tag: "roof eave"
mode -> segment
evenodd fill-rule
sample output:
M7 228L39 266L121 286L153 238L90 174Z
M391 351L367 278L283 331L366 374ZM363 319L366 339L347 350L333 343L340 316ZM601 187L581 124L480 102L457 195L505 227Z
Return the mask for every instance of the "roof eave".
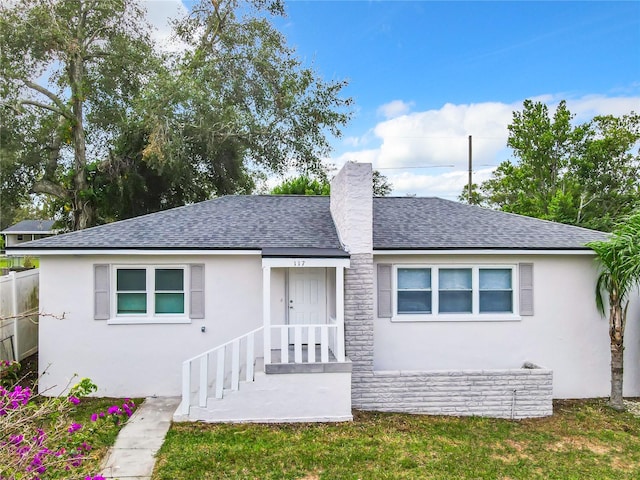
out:
M231 247L213 247L209 248L191 247L50 247L35 246L31 247L7 247L7 253L19 255L23 254L37 256L74 255L128 255L132 254L141 255L197 255L201 254L212 255L261 255L261 249L252 247L243 248Z
M43 235L45 234L54 235L58 232L54 230L49 230L45 231L41 230L33 231L10 231L4 230L6 231L1 231L0 234L4 234L5 235L9 234L11 235L22 234L26 234L30 235L34 234Z
M373 254L402 255L475 255L581 255L594 255L595 253L592 249L585 247L520 247L516 248L512 247L470 247L460 248L438 247L431 248L409 247L375 247Z
M262 257L265 258L350 258L350 254L344 250L339 248L325 248L303 247L292 247L288 248L284 247L268 247L262 249Z

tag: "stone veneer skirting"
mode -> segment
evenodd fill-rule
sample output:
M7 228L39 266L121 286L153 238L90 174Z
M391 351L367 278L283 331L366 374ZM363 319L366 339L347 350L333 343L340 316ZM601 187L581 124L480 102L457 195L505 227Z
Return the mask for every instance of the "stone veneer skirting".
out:
M345 353L352 362L352 381L352 396L352 402L362 394L360 388L367 389L365 385L356 380L373 372L374 333L373 324L374 311L373 304L373 254L352 254L350 260L350 268L345 270L345 288L344 307L345 329ZM354 402L353 407L360 408Z
M452 371L378 371L365 375L354 375L352 381L352 404L354 408L368 410L430 414L434 415L479 416L517 419L548 416L552 414L553 375L551 370L540 368L521 368L523 369Z

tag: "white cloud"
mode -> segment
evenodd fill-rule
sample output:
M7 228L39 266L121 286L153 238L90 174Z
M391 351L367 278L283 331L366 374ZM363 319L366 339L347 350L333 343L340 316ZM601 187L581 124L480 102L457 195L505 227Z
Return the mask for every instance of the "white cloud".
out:
M589 95L578 99L567 100L567 105L569 110L576 115L575 120L579 122L587 121L597 115L609 115L620 116L630 113L630 111L640 111L640 97L608 97L601 95Z
M422 166L453 165L457 168L466 165L468 156L468 136L473 134L473 155L482 163L493 161L496 152L505 146L507 132L506 127L510 121L514 106L500 103L479 103L481 104L461 105L446 104L441 109L414 113L380 123L374 128L375 135L382 140L377 167Z
M611 96L591 94L576 98L572 98L567 94L557 94L553 95L543 95L536 97L532 97L531 100L546 103L551 112L555 111L560 101L565 98L569 111L575 115L573 122L578 123L586 122L598 115L608 115L621 116L630 112L640 110L640 97L628 96ZM634 83L628 89L637 91L638 87ZM521 109L521 103L516 106Z
M345 137L342 142L342 144L349 148L353 148L364 149L369 145L373 143L376 144L379 140L375 134L373 130L368 130L364 135L360 136L355 136Z
M363 137L359 137L352 136L348 137L344 137L343 144L349 147L353 147L353 148L361 146L364 142L363 141Z
M349 147L355 147L359 146L360 142L360 137L357 137L352 136L348 137L345 137L342 142L345 145Z
M186 46L173 37L172 29L170 20L182 17L189 12L181 0L146 0L142 2L147 12L146 18L152 27L152 39L155 40L162 50L167 51L177 51L184 50Z
M401 100L395 100L380 106L377 110L377 114L387 119L393 118L407 114L411 109L414 104L411 102L405 102Z
M433 167L448 165L458 169L467 168L468 156L468 135L473 134L473 155L475 164L498 164L502 157L496 162L497 153L503 151L506 143L507 133L506 127L511 120L511 112L518 106L498 103L481 103L483 104L461 105L446 104L441 109L414 113L378 123L372 130L380 143L379 148L348 151L333 161L340 166L346 161L372 162L375 168L424 167Z
M468 157L468 135L473 136L473 152L474 182L479 183L489 178L492 170L501 162L509 158L510 153L506 146L508 135L507 125L511 122L513 110L522 110L522 101L514 103L489 102L473 104L446 104L439 109L407 114L379 122L372 130L379 144L377 148L357 149L364 144L353 142L354 148L331 160L338 168L347 161L369 162L387 176L394 185L394 195L416 194L420 196L438 196L455 199L467 183ZM590 95L566 100L569 110L576 114L575 122L584 122L599 114L621 115L640 108L640 97L609 97L602 95ZM535 96L534 101L544 101L553 112L559 101L567 96L559 95ZM446 169L442 165L452 165Z
M424 172L412 172L390 173L387 171L382 171L393 185L394 189L393 194L397 196L413 195L424 196L435 196L449 199L456 200L468 182L468 171L456 171L439 174L428 173ZM487 168L474 171L473 178L473 183L480 183L490 178L494 168Z
M338 158L330 159L330 162L336 165L337 168L341 168L344 163L351 161L353 162L370 163L374 164L374 166L378 164L379 150L377 149L368 149L366 150L362 150L347 152L343 154Z

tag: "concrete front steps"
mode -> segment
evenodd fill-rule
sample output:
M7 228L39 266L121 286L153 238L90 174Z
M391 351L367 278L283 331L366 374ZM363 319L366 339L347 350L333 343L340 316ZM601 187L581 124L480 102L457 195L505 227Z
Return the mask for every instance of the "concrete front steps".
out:
M269 373L265 373L263 358L257 358L253 382L240 382L238 390L225 389L222 399L208 397L206 407L199 407L197 400L193 400L188 415L182 415L180 406L174 416L174 421L231 422L235 423L252 422L260 423L287 422L331 422L352 420L351 403L351 362L332 363L267 365Z

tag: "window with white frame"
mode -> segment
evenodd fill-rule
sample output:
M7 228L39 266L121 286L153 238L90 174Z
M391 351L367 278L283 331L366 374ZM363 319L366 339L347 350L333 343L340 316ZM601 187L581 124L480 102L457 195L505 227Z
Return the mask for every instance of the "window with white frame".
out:
M117 315L122 316L136 315L149 316L183 316L185 312L185 266L162 266L150 267L128 266L116 266L115 271L115 310Z
M472 272L472 268L438 268L438 290L439 304L438 313L473 313L473 301Z
M513 268L479 268L479 313L513 313Z
M515 299L514 284L515 266L498 266L416 265L397 265L395 269L395 315L408 319L415 318L420 315L426 315L425 319L435 317L448 318L453 317L470 318L474 316L480 317L488 315L506 316L515 314Z
M397 311L401 314L409 314L432 313L431 268L397 268Z

